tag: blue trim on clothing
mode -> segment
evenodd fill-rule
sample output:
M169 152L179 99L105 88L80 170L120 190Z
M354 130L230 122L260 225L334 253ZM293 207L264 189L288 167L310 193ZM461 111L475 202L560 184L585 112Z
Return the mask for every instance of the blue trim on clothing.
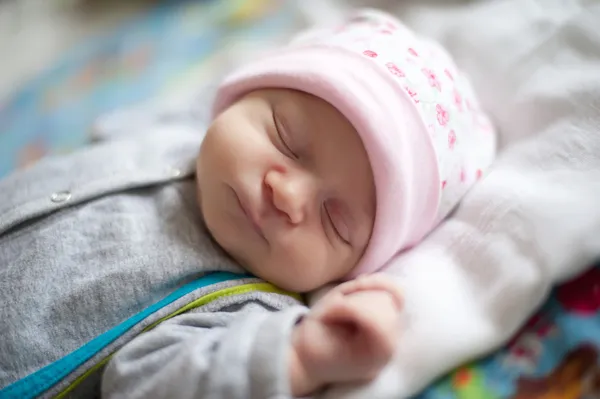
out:
M252 276L225 272L214 272L203 276L196 280L181 287L158 302L131 317L117 326L95 338L76 350L52 363L0 390L0 399L21 399L34 398L42 394L83 364L134 326L157 311L184 296L198 289L211 285L231 280L238 280Z

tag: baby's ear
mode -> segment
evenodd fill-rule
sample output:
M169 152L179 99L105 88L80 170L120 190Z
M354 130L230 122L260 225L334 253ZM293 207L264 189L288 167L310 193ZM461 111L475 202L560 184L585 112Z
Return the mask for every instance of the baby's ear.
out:
M312 308L316 303L332 289L338 285L340 284L332 283L328 284L310 292L306 295L308 306Z

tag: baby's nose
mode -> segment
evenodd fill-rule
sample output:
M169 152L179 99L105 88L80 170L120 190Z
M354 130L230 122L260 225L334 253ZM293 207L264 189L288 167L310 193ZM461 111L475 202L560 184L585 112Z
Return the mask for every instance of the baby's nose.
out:
M265 183L267 187L273 207L292 224L299 224L306 220L308 214L310 205L314 196L311 182L309 177L300 172L290 172L270 171L265 178Z

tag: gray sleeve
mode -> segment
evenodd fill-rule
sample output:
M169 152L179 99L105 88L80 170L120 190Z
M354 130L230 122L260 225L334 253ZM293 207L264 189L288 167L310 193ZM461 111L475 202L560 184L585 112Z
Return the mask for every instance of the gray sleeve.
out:
M301 306L295 306L271 313L260 305L251 302L235 313L224 312L183 314L165 322L154 329L137 337L118 351L106 368L103 376L102 398L190 398L232 399L243 398L290 398L287 361L291 333L294 325L308 309Z

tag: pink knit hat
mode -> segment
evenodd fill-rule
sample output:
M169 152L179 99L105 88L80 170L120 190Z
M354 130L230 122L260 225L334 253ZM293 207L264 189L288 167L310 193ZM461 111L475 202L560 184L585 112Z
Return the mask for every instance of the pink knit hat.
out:
M218 91L212 114L217 115L246 93L261 88L284 88L300 90L324 99L338 109L354 126L361 138L370 160L376 187L376 218L369 244L360 262L348 277L379 270L397 253L417 243L447 215L469 188L492 162L495 152L495 137L492 125L480 108L468 81L457 69L446 52L436 43L420 38L390 15L374 10L360 10L344 24L333 29L308 31L287 47L244 66L226 78Z

